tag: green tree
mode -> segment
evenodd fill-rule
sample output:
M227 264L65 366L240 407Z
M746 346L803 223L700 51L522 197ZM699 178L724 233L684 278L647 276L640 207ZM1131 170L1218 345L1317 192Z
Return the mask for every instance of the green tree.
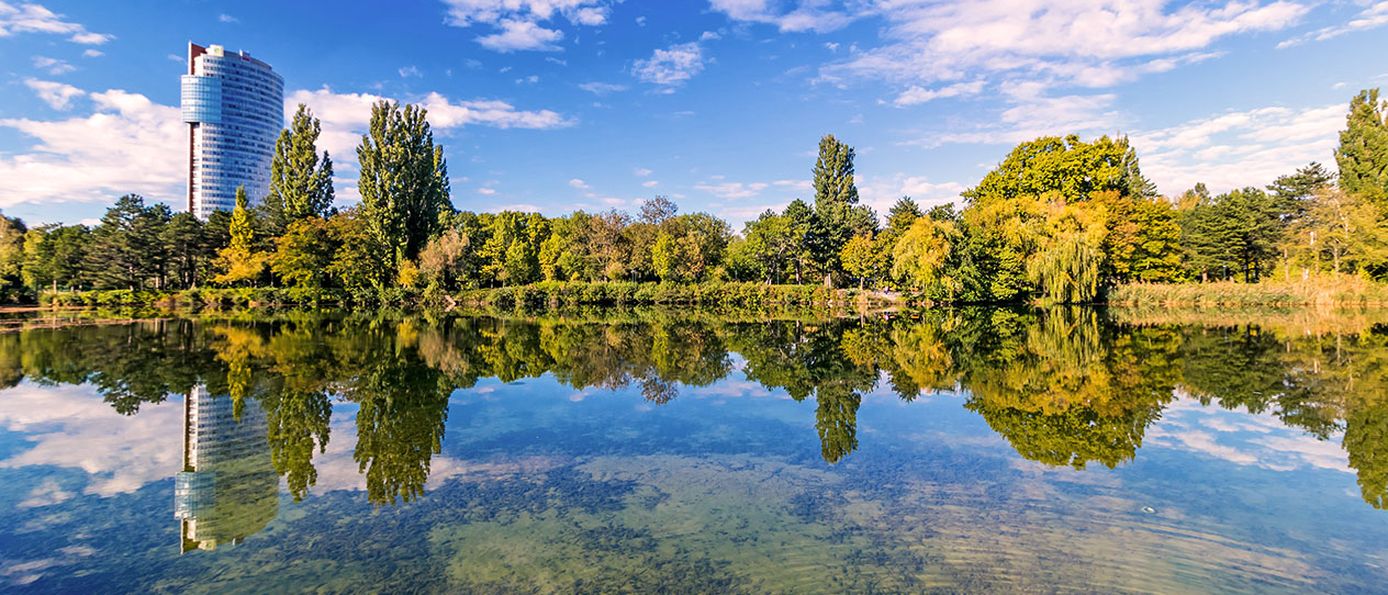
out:
M865 235L856 235L846 244L841 252L840 257L844 270L850 277L857 280L860 290L870 284L874 285L886 277L891 268L889 253L882 249L882 244L876 241L873 236Z
M1380 101L1378 89L1368 89L1362 91L1351 100L1346 127L1340 134L1338 147L1335 152L1336 161L1338 166L1340 187L1347 192L1361 194L1383 207L1388 200L1388 101Z
M731 238L731 230L726 222L706 213L697 213L677 216L667 221L658 236L652 251L652 261L657 275L665 282L698 282L712 278L715 268L722 262L724 253Z
M389 260L392 248L380 241L358 209L354 208L335 213L328 221L337 249L328 268L328 273L337 280L338 284L359 300L370 301L380 296L385 289L394 285L396 271Z
M105 213L100 223L93 231L89 250L86 254L83 269L87 281L97 289L135 289L144 287L150 279L161 274L166 257L159 237L163 226L171 216L166 206L146 207L143 198L138 195L130 194L122 197Z
M1125 137L1114 139L1104 135L1091 142L1083 142L1077 134L1064 137L1044 137L1017 145L997 167L984 176L978 185L962 193L971 202L986 197L1012 198L1057 193L1067 201L1084 201L1096 192L1116 191L1125 196L1144 197L1155 195L1154 187L1140 172L1137 156Z
M276 249L269 261L272 272L292 286L307 289L318 289L328 286L332 278L329 272L334 257L340 247L329 220L314 216L296 219L289 223L283 235L275 239Z
M953 300L961 289L957 280L949 276L947 267L952 251L961 238L954 222L922 217L915 220L893 247L892 274L902 285L945 300Z
M208 250L204 237L203 222L190 212L180 212L172 216L160 239L168 254L168 265L172 285L179 288L187 288L196 286L200 278L200 272L206 268L206 263L211 260L215 252Z
M262 203L266 219L275 235L279 235L294 221L311 216L324 217L328 215L334 198L332 160L325 150L320 158L315 144L321 132L320 124L305 104L299 104L289 128L283 130L277 140L271 164L271 176L269 192Z
M859 196L855 181L855 150L832 135L826 135L820 140L818 156L812 172L815 192L814 217L809 237L811 255L825 275L825 284L832 284L834 275L841 271L839 257L843 248L854 235L871 234L876 231L875 215L867 208L858 204Z
M444 216L452 213L447 170L441 146L435 145L424 108L408 104L402 110L397 103L382 101L373 105L369 128L357 150L360 167L359 190L361 195L360 216L378 244L388 247L388 257L384 262L392 275L401 261L415 259L430 239L442 231Z
M25 247L27 230L23 220L7 217L0 213L0 302L16 300L24 285L22 274L25 260Z

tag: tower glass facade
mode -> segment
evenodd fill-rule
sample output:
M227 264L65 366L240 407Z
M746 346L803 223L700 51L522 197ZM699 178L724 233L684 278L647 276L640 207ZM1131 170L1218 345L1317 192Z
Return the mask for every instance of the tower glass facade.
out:
M219 45L205 47L190 43L188 56L189 72L181 78L181 118L188 126L188 210L204 220L215 210L234 209L236 187L243 186L252 205L262 200L269 191L270 168L275 142L283 126L283 79L267 64L244 52L228 53Z

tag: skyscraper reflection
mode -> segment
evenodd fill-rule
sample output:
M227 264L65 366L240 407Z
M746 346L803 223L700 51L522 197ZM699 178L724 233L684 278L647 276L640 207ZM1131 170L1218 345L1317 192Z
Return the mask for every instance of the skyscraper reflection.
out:
M278 513L278 476L272 464L266 436L266 415L259 403L251 400L238 408L231 396L210 394L205 386L197 385L190 391L185 401L183 470L175 476L175 517L180 520L180 551L211 550L226 544L234 545L264 528Z

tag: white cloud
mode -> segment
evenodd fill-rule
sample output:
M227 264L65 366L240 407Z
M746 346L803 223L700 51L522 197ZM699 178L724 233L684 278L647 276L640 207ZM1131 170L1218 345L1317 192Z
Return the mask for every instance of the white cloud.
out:
M89 116L47 121L22 118L0 119L0 127L10 128L37 141L28 151L0 155L0 179L19 182L0 185L0 209L22 203L58 200L107 202L124 193L137 192L154 198L179 196L182 192L186 165L183 151L186 135L177 108L154 103L144 96L119 90L88 94L95 111Z
M1317 42L1324 41L1349 33L1366 30L1388 25L1388 1L1380 1L1367 6L1348 21L1343 24L1322 28L1300 36L1286 40L1278 44L1277 48L1281 49L1313 41Z
M76 67L63 60L53 58L44 56L36 56L31 59L34 67L45 71L49 74L55 76L69 73L75 71Z
M482 187L477 189L476 193L486 196L492 196L496 194L496 189L486 187Z
M0 401L0 424L10 431L27 433L27 447L0 463L0 467L13 468L41 465L79 469L90 475L83 493L104 496L133 492L150 483L168 478L181 468L182 408L178 401L142 405L138 414L127 417L116 412L87 386L41 387L23 384L7 391ZM28 503L35 506L53 503L54 498L44 502L31 497Z
M646 168L636 168L633 172L634 175L638 177L648 177L654 173L653 170Z
M657 49L649 59L637 60L633 66L633 74L642 81L668 87L680 85L702 71L704 67L704 60L702 50L698 43L690 42L673 46L667 49Z
M961 192L966 189L963 184L956 182L934 182L924 177L898 173L888 177L874 177L862 176L858 181L861 202L871 207L881 216L885 217L891 206L903 196L910 196L919 204L927 208L938 205L953 202L958 199Z
M653 180L647 180L649 181L644 181L641 185L646 188L654 188L658 186L660 182Z
M418 67L413 65L398 68L398 73L401 78L418 78L422 77L422 73Z
M846 10L835 10L824 7L829 3L819 0L802 0L791 2L788 10L782 10L784 3L771 0L710 0L710 4L714 10L725 13L732 20L762 23L774 25L782 32L801 32L806 31L825 32L838 29L850 23L855 18Z
M564 38L564 33L556 28L539 25L543 22L551 22L561 16L572 25L594 27L604 25L610 13L607 0L443 0L447 8L447 24L459 27L470 27L476 25L487 25L500 30L495 33L478 37L477 41L486 48L500 52L535 50L558 52L561 48L555 44Z
M105 54L101 51L96 49L85 49L82 54L85 57L90 58L94 58L103 56Z
M55 13L43 6L35 3L27 3L16 6L0 0L0 38L7 37L20 33L37 33L69 35L69 40L79 44L94 45L103 44L115 38L110 35L89 32L83 25L65 20L62 15Z
M903 92L892 102L895 106L902 107L916 105L928 102L937 99L975 95L981 92L984 86L984 81L978 80L969 82L957 83L934 89L928 89L914 85Z
M1129 136L1140 157L1143 171L1166 194L1178 193L1202 181L1215 193L1246 186L1261 186L1314 160L1333 167L1333 150L1345 117L1345 105L1337 103L1325 106L1295 109L1280 106L1229 112L1186 122L1166 128L1138 132Z
M544 28L531 21L507 20L499 24L500 32L478 37L476 41L484 47L502 53L517 51L560 51L561 49L556 43L563 39L564 35L562 31Z
M770 184L763 182L744 183L740 182L723 182L709 183L708 182L695 184L694 188L701 191L706 192L724 200L737 200L758 197Z
M610 94L624 91L628 88L626 85L600 82L588 82L577 85L580 89L598 96L604 96Z
M434 91L414 101L428 109L428 120L434 130L445 130L472 125L478 125L504 129L553 129L571 126L575 122L551 110L519 110L507 102L496 100L453 101ZM336 156L349 156L368 126L372 105L379 101L390 98L368 93L337 93L326 87L314 91L298 90L286 97L286 113L290 115L299 103L307 104L321 121L323 130L319 143L321 148L329 151Z
M1117 95L1108 94L1051 96L1044 94L1046 84L1037 82L1003 83L1001 92L1008 105L994 119L981 117L980 122L986 122L970 129L934 132L903 144L932 148L949 144L1012 144L1048 135L1115 133L1122 118L1112 107Z
M568 185L573 188L583 190L589 190L590 186L583 180L578 178L574 178L568 181Z
M239 19L231 15L224 13L218 15L218 21L222 23L229 24L235 24L240 22Z
M73 99L85 95L83 91L71 85L57 82L32 79L26 79L25 84L42 100L53 108L59 110L65 110L69 108Z
M872 15L886 22L878 47L850 48L844 59L822 66L818 80L842 86L856 80L882 81L899 87L898 103L910 105L941 96L936 93L953 85L1000 84L1012 81L1032 81L1050 88L1072 86L1103 88L1130 81L1146 73L1161 72L1219 55L1206 49L1217 41L1238 34L1282 30L1298 22L1310 10L1305 5L1287 0L1229 0L1175 5L1167 0L1105 0L1037 3L1014 0L980 0L964 3L939 2L935 0L865 0L856 6L855 16ZM712 0L713 4L738 21L765 22L764 15L783 16L827 3L816 0L773 2L766 0Z

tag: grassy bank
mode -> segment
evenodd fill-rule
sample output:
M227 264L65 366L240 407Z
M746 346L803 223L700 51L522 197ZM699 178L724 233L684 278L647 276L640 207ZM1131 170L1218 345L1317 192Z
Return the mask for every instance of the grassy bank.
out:
M1296 282L1233 283L1229 282L1174 284L1134 284L1119 286L1109 293L1108 302L1113 305L1127 306L1194 307L1198 308L1324 306L1388 306L1388 285L1354 277L1336 277L1324 276Z
M499 308L537 308L559 306L609 306L686 305L744 307L769 306L842 306L854 304L878 304L891 301L884 295L850 289L830 289L815 285L771 285L760 283L721 283L675 284L609 282L599 283L562 282L543 282L530 285L465 291L453 298L458 304Z
M291 307L308 306L312 307L342 305L350 302L349 296L342 292L331 290L308 290L277 288L208 288L174 291L130 290L104 290L43 292L39 298L39 306L52 308L75 307L153 307L169 309Z
M390 295L359 299L337 290L311 290L276 288L217 288L174 291L137 291L125 290L44 292L40 297L38 305L48 308L81 307L148 307L168 309L284 308L315 307L390 306L436 308L471 306L498 309L536 309L579 306L639 306L686 305L733 307L771 307L794 306L838 307L891 304L892 298L880 294L850 289L829 289L815 285L770 285L759 283L705 283L699 284L543 282L521 286L467 290L455 295L426 291L392 289Z

